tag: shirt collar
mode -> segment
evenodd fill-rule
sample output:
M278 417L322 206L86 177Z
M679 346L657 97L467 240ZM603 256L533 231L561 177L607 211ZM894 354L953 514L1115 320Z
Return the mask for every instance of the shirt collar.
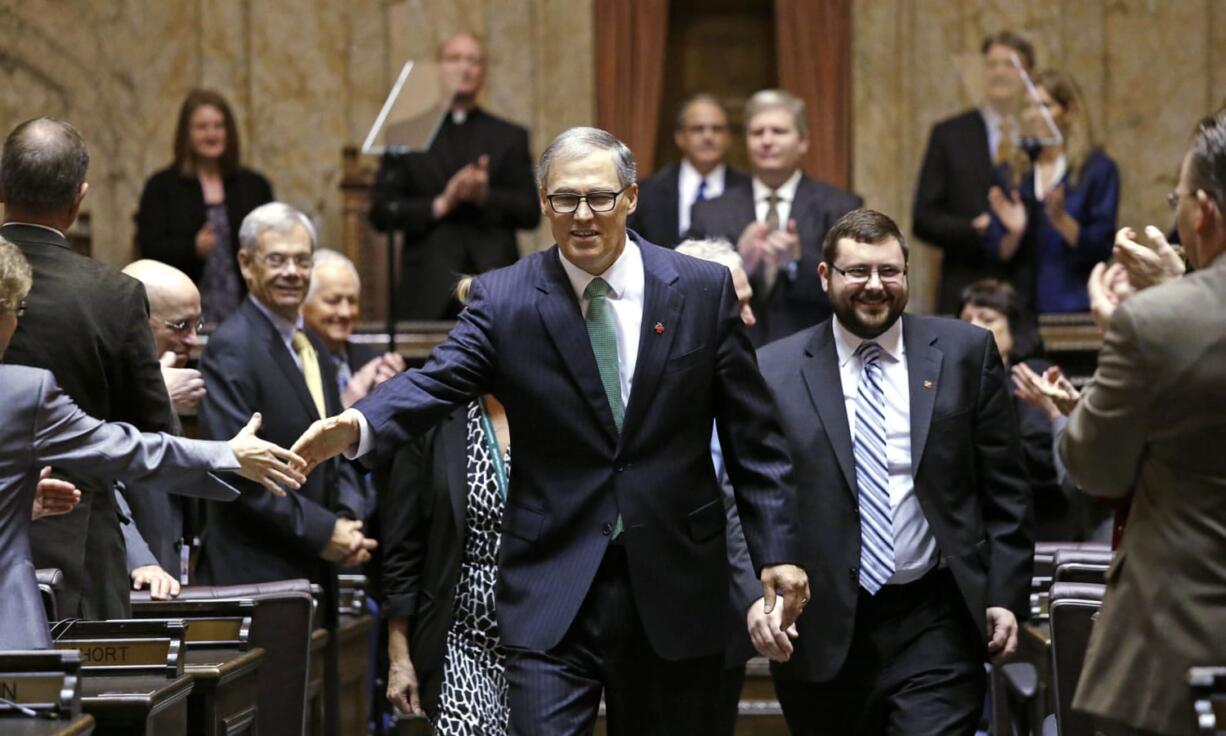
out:
M609 296L614 299L622 299L634 284L633 274L637 268L638 273L642 273L642 260L641 253L636 243L627 236L622 253L607 270L598 275L610 285ZM587 287L596 276L589 273L570 262L559 248L558 252L561 263L578 299L582 302Z
M57 235L62 239L66 239L65 233L55 228L46 225L17 221L5 221L3 225L18 225L46 230Z
M723 181L725 168L725 164L721 163L716 166L704 177L688 160L683 158L680 164L680 176L691 179L695 182L706 181L709 187L718 182Z
M793 202L802 174L798 168L775 192L779 200L783 202ZM752 181L754 197L755 202L765 200L769 197L772 189L762 182L755 176Z
M285 343L290 343L296 331L302 330L303 326L303 319L300 313L295 322L291 323L282 316L273 311L261 302L253 295L249 295L249 298L254 305L264 316L268 318Z
M836 316L832 321L834 338L840 367L845 366L847 362L853 358L860 346L865 340L844 327ZM904 359L905 353L902 337L902 328L903 320L901 314L898 319L882 334L873 339L894 362L900 362Z

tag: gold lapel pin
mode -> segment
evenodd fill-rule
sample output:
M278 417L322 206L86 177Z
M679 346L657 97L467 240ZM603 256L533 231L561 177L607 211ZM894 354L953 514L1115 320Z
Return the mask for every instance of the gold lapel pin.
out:
M934 385L933 381L929 380L924 380L922 384L924 389L933 389Z

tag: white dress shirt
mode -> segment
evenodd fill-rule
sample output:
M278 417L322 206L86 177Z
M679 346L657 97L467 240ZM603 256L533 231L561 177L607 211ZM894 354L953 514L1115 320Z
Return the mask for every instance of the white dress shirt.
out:
M678 188L678 235L683 236L689 231L691 222L691 211L701 183L705 180L706 184L703 194L705 201L722 195L724 190L726 166L721 163L713 169L704 177L687 159L683 159L679 167Z
M873 340L882 348L883 390L885 402L885 420L889 492L893 521L895 571L886 584L902 584L917 580L934 567L938 559L936 543L914 491L910 418L909 375L902 335L902 321L901 317L885 332ZM864 340L850 332L835 318L833 329L846 412L853 442L856 429L855 416L858 386L862 371L862 361L855 353Z
M779 229L784 230L787 226L798 185L802 175L798 168L775 192L777 198L776 209L779 216ZM768 198L773 190L754 176L752 183L756 218L758 222L765 222L769 207Z
M629 404L640 339L645 293L645 276L641 253L636 243L627 238L623 251L616 261L604 272L598 275L608 283L610 288L607 298L613 314L618 354L619 376L624 408ZM558 254L564 270L573 288L585 318L589 300L583 296L589 283L596 277L568 261L559 248Z

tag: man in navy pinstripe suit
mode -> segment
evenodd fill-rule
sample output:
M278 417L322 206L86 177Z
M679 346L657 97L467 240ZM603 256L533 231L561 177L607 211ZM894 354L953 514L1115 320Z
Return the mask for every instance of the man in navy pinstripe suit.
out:
M312 426L294 448L313 463L343 451L352 456L389 457L402 442L477 395L491 391L505 405L514 436L514 463L504 516L497 604L510 688L512 734L589 733L604 692L611 734L708 734L727 640L723 620L728 588L724 508L709 459L710 427L716 421L750 551L763 583L768 607L783 606L783 629L798 616L809 595L806 574L797 566L798 540L790 459L743 326L728 269L677 254L642 240L624 226L637 201L633 157L623 143L597 128L575 128L560 135L543 154L538 169L541 205L559 245L474 280L467 310L424 368L392 379L350 410Z

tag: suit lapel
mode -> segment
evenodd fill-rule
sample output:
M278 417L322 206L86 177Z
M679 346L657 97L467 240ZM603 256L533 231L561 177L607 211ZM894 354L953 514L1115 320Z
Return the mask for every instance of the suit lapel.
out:
M824 233L827 229L819 219L824 211L813 181L806 176L802 176L797 188L792 208L789 213L789 219L794 219L797 224L797 232L803 236L812 233Z
M600 376L580 306L559 260L556 244L543 259L544 266L537 284L539 295L537 307L547 332L559 353L562 362L611 440L616 442L619 435Z
M838 363L838 355L833 336L832 321L826 321L819 325L806 349L806 358L801 367L801 373L810 397L833 448L839 465L851 494L856 495L856 483L849 425Z
M318 411L306 385L302 372L291 356L287 347L272 322L248 299L242 302L241 308L256 328L264 331L267 343L267 349L274 362L282 372L303 408L312 419L318 418Z
M458 409L444 419L438 430L441 434L443 457L448 485L448 492L458 539L465 539L466 504L468 494L467 473L467 406Z
M633 426L640 421L655 393L677 329L684 301L683 295L672 286L679 277L675 270L661 257L657 246L638 240L645 274L645 288L642 320L635 372L633 377L630 401L626 411L623 428ZM656 323L663 325L665 329L657 334Z
M907 355L909 394L910 399L912 476L917 477L927 440L937 393L941 388L938 382L941 370L943 355L935 346L938 337L926 328L925 322L908 315L903 315L904 333L903 337Z

